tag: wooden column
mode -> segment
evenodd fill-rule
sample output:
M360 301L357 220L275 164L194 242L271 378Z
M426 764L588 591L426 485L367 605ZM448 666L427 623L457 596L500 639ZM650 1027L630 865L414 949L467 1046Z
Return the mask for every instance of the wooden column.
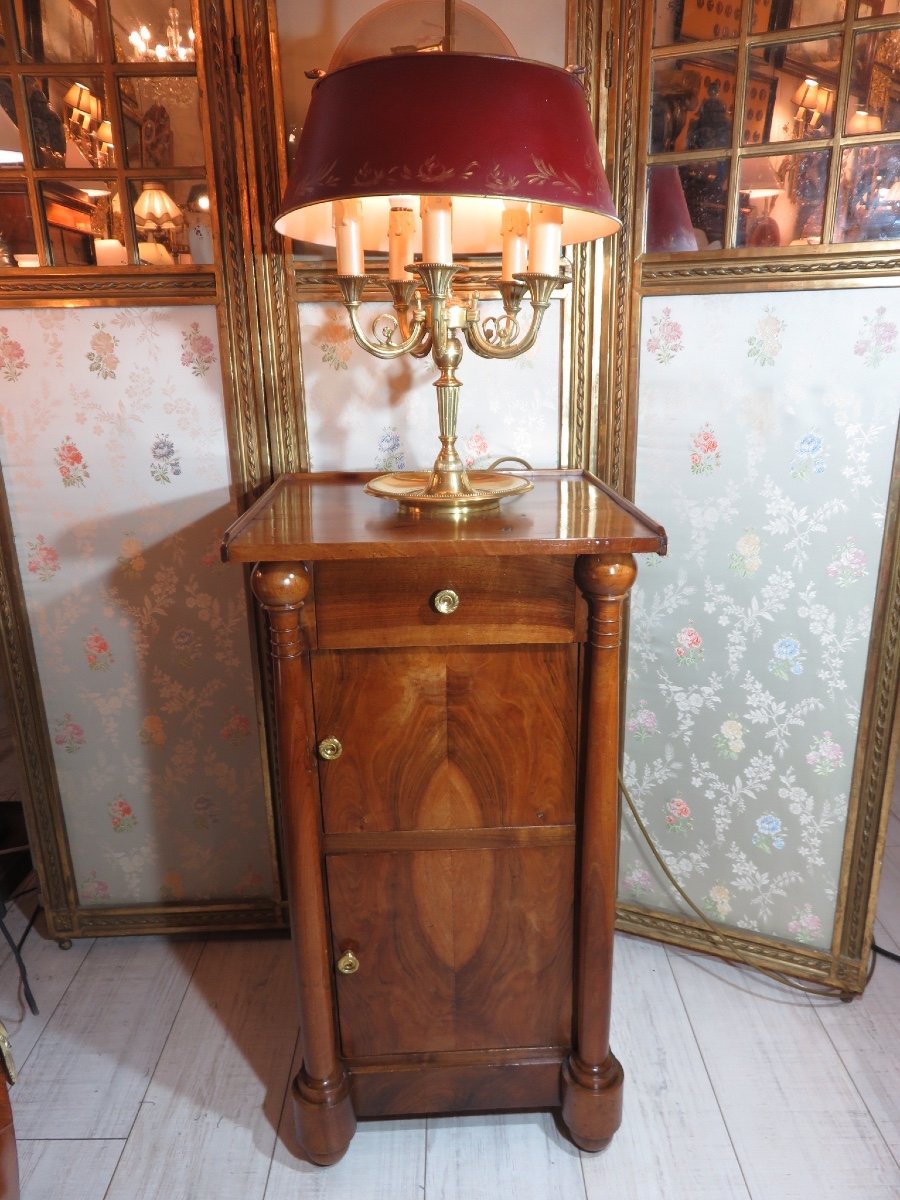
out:
M274 562L257 564L252 577L253 592L268 614L271 652L275 674L276 713L282 809L282 839L287 877L291 927L297 965L302 1066L293 1084L295 1126L299 1144L313 1162L328 1166L343 1156L356 1129L356 1120L349 1094L349 1080L338 1056L332 994L332 968L322 868L322 829L308 660L300 620L301 609L310 589L309 573L303 564Z
M575 1143L585 1150L598 1151L608 1143L621 1122L623 1070L609 1048L613 948L619 833L618 779L620 714L620 661L623 603L636 577L635 560L630 554L582 556L576 560L575 578L589 604L590 616L586 664L584 725L586 740L583 758L583 799L575 986L576 1032L574 1049L562 1068L562 1117Z

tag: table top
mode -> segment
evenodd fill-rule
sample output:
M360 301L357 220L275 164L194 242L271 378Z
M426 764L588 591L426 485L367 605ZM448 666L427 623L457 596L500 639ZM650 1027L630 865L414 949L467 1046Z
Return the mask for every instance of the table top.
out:
M588 472L563 470L516 471L533 483L533 490L501 502L499 510L457 518L399 511L396 502L367 495L363 487L372 474L355 473L287 474L280 477L223 535L222 556L225 561L244 562L369 559L387 557L460 556L515 556L533 554L667 553L666 531Z

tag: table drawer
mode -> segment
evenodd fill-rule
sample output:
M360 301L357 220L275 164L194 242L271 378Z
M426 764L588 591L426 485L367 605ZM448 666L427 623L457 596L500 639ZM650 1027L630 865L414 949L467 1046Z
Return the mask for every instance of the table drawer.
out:
M579 640L581 609L573 576L574 558L415 559L398 561L321 562L314 565L317 641L321 649L478 644L565 643Z

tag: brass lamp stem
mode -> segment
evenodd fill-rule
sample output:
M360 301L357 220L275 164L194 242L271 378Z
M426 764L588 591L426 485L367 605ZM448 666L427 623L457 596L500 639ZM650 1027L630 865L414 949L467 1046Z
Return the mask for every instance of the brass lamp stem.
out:
M508 359L522 354L534 344L553 291L567 281L561 277L524 272L513 281L497 281L506 316L479 321L477 297L467 302L454 295L451 286L460 269L448 263L414 263L404 268L417 274L422 283L392 279L388 284L395 315L375 319L372 339L363 334L358 318L365 276L338 276L338 280L356 342L374 356L388 360L407 354L423 358L429 351L440 373L435 382L441 448L430 472L398 472L372 480L366 489L375 495L397 499L404 509L462 515L474 508L496 508L501 498L531 489L528 479L495 470L469 472L456 449L460 382L456 372L463 353L463 337L473 352L484 358ZM516 317L526 292L530 297L532 311L529 326L521 337Z

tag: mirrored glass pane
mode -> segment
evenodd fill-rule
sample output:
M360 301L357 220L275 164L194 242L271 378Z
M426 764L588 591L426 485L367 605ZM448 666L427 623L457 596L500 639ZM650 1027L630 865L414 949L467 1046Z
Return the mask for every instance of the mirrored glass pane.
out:
M858 0L857 11L857 17L864 18L893 15L900 12L900 0Z
M845 13L845 0L753 0L752 23L752 32L757 33L802 28L810 26L839 22L843 20Z
M665 164L651 167L648 173L646 251L652 253L677 253L695 251L700 247L686 199L678 166Z
M735 37L739 34L742 7L741 0L682 0L674 5L667 0L656 0L654 16L654 45L658 46Z
M836 37L755 48L751 54L743 136L744 145L831 137L842 39ZM760 100L765 96L768 109Z
M651 116L651 151L655 153L699 149L718 149L730 146L734 105L734 85L737 63L735 51L692 59L681 59L655 64Z
M21 25L19 32L22 47L28 58L35 62L71 62L86 63L99 61L99 42L97 8L94 0L26 0L15 5Z
M698 249L721 249L724 243L726 207L730 166L728 159L719 159L686 164L677 168Z
M841 163L841 175L835 224L835 241L842 242L892 240L900 238L900 144L854 146L843 151Z
M8 61L8 53L7 40L3 24L3 16L1 11L0 13L0 63Z
M45 79L30 78L26 80L35 159L38 166L58 168L63 167L79 171L105 165L107 153L101 138L110 130L102 79L85 76L51 76Z
M70 182L53 181L41 184L40 191L50 242L52 263L57 266L91 266L97 264L95 242L109 235L112 229L114 209L117 205L114 182L99 175L93 175Z
M174 4L167 0L147 0L138 4L130 0L110 0L115 34L116 57L121 61L162 63L194 61L194 34L191 25L191 12L189 0Z
M859 134L879 132L900 132L900 29L857 35L854 40L853 67L846 117L845 132Z
M785 245L791 240L796 213L786 198L786 186L782 171L784 155L744 158L740 166L739 181L739 214L735 245L761 248Z
M155 168L162 167L201 167L205 164L197 79L171 76L120 80L120 86L125 132L125 165L129 167Z
M149 178L141 182L132 182L131 206L136 230L141 261L149 265L166 266L177 264L204 264L213 262L207 187L203 181L196 179L172 179L158 180Z
M777 76L766 68L758 69L753 65L746 87L741 137L742 145L751 145L763 143L772 140L772 123L777 87Z
M24 148L18 127L11 81L8 77L0 76L0 167L21 167L24 162Z
M26 187L24 183L0 179L0 268L9 268L37 266L36 240Z
M773 207L772 214L778 223L783 245L815 245L822 241L824 208L830 158L830 150L786 154L777 171L784 187L784 195Z

